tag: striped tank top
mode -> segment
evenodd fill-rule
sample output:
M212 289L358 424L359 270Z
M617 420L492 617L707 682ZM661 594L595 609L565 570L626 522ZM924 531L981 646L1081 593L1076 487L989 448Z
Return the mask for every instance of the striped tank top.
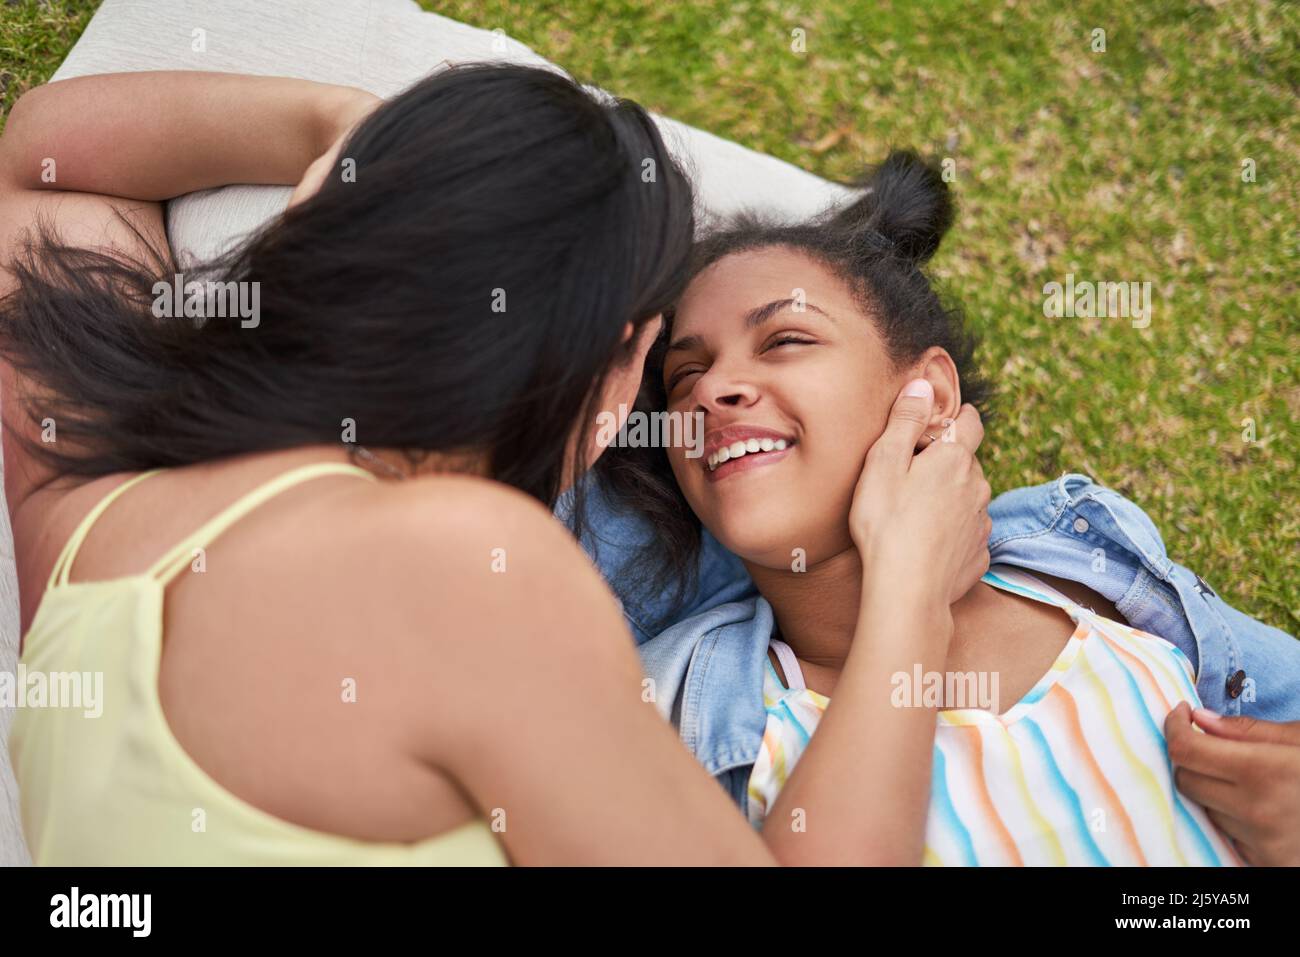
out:
M1050 669L1018 703L999 715L976 707L938 712L924 858L925 865L1015 865L1234 866L1240 863L1230 843L1209 820L1203 808L1177 791L1163 733L1164 718L1182 700L1199 707L1190 660L1170 642L1091 612L1034 577L1008 566L994 566L983 578L986 584L1062 608L1078 626ZM763 691L767 717L763 742L748 783L748 815L753 824L760 825L830 703L827 697L804 687L798 664L788 646L774 640L772 644L792 687L786 688L768 661Z

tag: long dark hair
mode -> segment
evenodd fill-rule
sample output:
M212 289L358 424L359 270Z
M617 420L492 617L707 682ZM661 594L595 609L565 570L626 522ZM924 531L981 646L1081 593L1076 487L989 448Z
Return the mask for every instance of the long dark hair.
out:
M18 286L0 302L0 353L35 387L24 401L33 420L55 419L57 443L28 442L61 475L90 477L340 440L350 419L361 444L423 452L474 452L485 457L492 476L553 505L564 481L565 453L576 426L593 418L606 373L629 355L621 334L662 312L685 286L693 231L693 193L645 111L630 101L597 98L557 72L516 66L472 65L439 72L383 105L351 135L340 156L355 165L353 178L332 174L317 194L288 211L230 257L184 271L187 277L260 284L260 317L254 329L235 319L158 319L151 307L154 282L173 280L167 255L135 257L71 247L43 226L10 266Z
M961 309L945 302L922 267L930 260L954 220L953 198L938 169L910 151L894 151L859 181L865 194L854 203L798 224L777 224L752 213L742 214L701 240L695 249L691 267L692 278L728 255L777 245L803 251L829 268L850 286L864 310L880 331L893 362L904 366L936 344L950 353L960 378L963 400L984 409L993 392L975 364L976 338L966 329ZM611 500L646 517L654 533L636 564L643 570L636 588L682 596L692 585L701 538L701 526L677 486L664 449L615 447L599 460L596 470L611 491ZM663 333L648 357L637 408L646 413L665 409L667 400L662 380L664 353L671 334L672 311L667 313Z

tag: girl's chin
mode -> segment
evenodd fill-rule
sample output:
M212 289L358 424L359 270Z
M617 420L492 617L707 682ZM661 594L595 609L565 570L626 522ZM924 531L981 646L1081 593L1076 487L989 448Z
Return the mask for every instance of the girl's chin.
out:
M807 554L804 547L797 544L799 536L771 534L755 535L751 530L747 532L730 528L709 530L721 544L748 564L775 569L789 569L801 555Z
M721 522L712 527L705 525L708 530L726 549L742 559L747 565L779 571L803 572L844 552L854 549L846 518L842 528L812 530L806 525L793 522L783 528L769 524L763 532L755 533L756 522L740 521Z

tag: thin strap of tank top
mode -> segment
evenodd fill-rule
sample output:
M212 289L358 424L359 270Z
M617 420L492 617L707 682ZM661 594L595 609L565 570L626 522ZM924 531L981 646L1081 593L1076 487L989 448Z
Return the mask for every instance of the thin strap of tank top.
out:
M147 575L165 584L191 564L194 548L206 548L219 536L247 514L284 491L303 482L328 475L355 475L371 481L379 481L376 476L357 466L344 463L316 463L289 470L271 479L242 496L173 547L148 570Z
M779 639L773 638L770 643L781 665L785 676L788 689L793 691L804 690L806 686L799 663L795 654L788 644Z
M47 582L47 589L69 584L69 575L80 548L89 532L103 512L121 495L139 483L161 470L156 469L141 473L120 484L100 499L73 531L57 559Z

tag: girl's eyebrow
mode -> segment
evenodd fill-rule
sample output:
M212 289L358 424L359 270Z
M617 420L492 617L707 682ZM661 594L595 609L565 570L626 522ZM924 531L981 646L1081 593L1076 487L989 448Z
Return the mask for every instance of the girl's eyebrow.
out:
M800 305L794 298L778 299L750 310L744 316L745 325L747 329L753 329L767 321L784 308ZM828 314L811 302L802 301L803 309L814 311L826 317L831 318Z
M752 329L765 323L783 309L798 305L794 298L785 298L767 303L749 310L744 316L744 324L747 329ZM668 346L667 351L670 352L691 350L702 344L701 336L691 335L676 340ZM811 302L803 301L803 309L815 312L831 320L830 315Z
M702 341L701 337L697 335L691 335L676 340L667 347L667 352L684 351L689 351L701 345Z

